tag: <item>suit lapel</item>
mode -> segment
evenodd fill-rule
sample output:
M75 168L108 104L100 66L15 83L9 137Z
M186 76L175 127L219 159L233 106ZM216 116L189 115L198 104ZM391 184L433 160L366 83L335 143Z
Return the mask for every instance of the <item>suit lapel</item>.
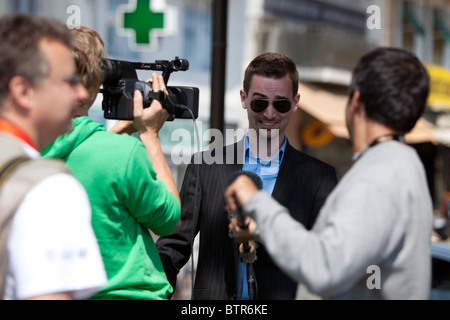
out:
M224 153L223 156L224 161L223 164L217 164L219 170L217 170L218 174L218 178L220 182L222 191L222 196L228 185L228 180L231 175L232 174L237 171L242 170L243 163L242 165L244 144L243 139L235 144L226 146L222 149ZM238 275L239 259L239 252L238 245L235 240L230 238L232 245L233 255L232 259L232 263L234 267L235 272L234 276L235 282L235 288L237 288ZM224 204L223 196L216 201L220 201ZM230 159L227 160L227 154Z
M287 142L284 155L272 194L273 198L282 203L285 203L284 199L292 192L292 190L299 181L293 180L292 172L296 167L295 171L297 171L297 167L301 165L302 159L293 147Z
M228 179L230 175L237 171L242 170L242 165L243 154L244 144L242 139L240 141L232 145L228 145L224 147L224 164L220 165L222 169L218 170L219 174L219 178L221 185L223 193L228 186ZM229 156L232 155L232 157Z

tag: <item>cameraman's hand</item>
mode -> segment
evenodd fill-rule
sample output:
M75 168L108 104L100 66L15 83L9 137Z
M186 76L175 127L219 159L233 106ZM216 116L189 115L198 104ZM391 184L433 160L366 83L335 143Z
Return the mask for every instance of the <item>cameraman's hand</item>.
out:
M139 133L139 138L146 148L148 154L158 178L164 182L167 188L177 199L180 204L181 202L176 184L161 148L161 144L158 134L160 130L169 116L168 111L162 107L161 103L154 98L149 108L143 108L143 98L141 93L138 89L134 95L134 118L133 122L135 127ZM154 92L163 91L167 93L163 77L152 73L152 89Z
M141 136L149 134L153 136L155 135L157 136L159 131L162 127L169 116L169 114L166 109L163 108L160 102L155 99L152 100L150 107L146 108L143 107L143 99L142 95L140 91L136 90L134 94L134 118L133 122L135 127L138 131ZM163 78L161 75L157 76L154 72L152 75L152 90L155 92L162 91L167 92Z

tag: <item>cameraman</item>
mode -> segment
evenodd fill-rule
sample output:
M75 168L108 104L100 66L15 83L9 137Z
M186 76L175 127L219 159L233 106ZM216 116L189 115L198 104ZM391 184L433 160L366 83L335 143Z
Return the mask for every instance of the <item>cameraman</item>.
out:
M92 299L165 299L173 290L167 279L149 229L158 235L167 235L174 231L179 222L180 212L180 201L175 182L161 149L158 133L169 115L155 99L149 108L143 108L143 98L140 92L136 91L134 97L134 124L140 135L140 141L134 137L107 132L102 124L95 122L88 117L88 111L99 91L103 76L104 45L98 34L93 30L84 27L72 30L75 34L75 48L74 53L79 74L82 82L90 92L90 97L79 106L77 116L73 121L74 129L69 133L60 137L42 152L47 157L54 157L63 159L88 192L92 208L92 224L99 244L108 278L108 284ZM166 90L163 78L152 74L152 91Z

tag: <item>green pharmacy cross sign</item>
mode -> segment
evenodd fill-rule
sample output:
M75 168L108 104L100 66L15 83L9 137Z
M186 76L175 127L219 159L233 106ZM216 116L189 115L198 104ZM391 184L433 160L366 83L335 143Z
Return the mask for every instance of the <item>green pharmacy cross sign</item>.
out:
M156 30L163 31L165 24L165 12L152 11L151 4L152 0L135 0L130 4L119 7L118 14L119 28L128 35L133 35L136 45L141 46L150 46L152 41L150 34Z

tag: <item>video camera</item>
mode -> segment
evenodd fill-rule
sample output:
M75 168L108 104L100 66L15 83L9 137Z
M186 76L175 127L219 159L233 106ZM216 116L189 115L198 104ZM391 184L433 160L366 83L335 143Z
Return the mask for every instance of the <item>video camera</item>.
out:
M103 76L103 86L100 92L103 94L102 109L106 119L132 120L134 107L133 102L134 91L139 90L143 96L144 108L149 107L153 99L160 101L163 107L166 108L170 115L168 120L172 121L176 118L187 119L198 118L199 89L194 87L171 87L166 85L168 81L171 73L175 71L186 71L189 67L189 62L185 59L180 59L176 56L174 60L170 61L164 60L158 60L152 63L131 62L111 59L104 59ZM162 71L168 94L161 91L153 92L151 82L139 81L137 75L136 70L151 70Z

